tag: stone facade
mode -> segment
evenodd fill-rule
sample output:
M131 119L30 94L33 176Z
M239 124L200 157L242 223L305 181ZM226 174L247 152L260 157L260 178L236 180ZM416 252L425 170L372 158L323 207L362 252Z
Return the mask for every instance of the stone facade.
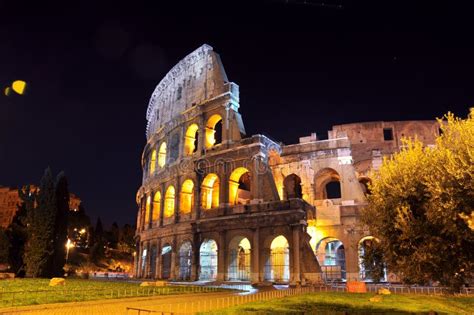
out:
M15 215L19 205L21 204L21 200L18 193L18 188L6 187L0 186L0 227L5 228L9 226L13 219ZM77 211L81 202L81 199L73 193L70 193L70 199L69 206L71 211ZM35 186L31 186L32 191L38 188Z
M300 138L299 144L287 145L277 143L262 135L246 136L242 118L239 112L239 90L237 85L228 80L219 57L210 46L204 45L179 62L166 76L153 93L147 112L147 142L142 155L143 183L137 193L137 250L135 271L136 277L181 280L248 281L255 283L283 282L296 285L328 279L343 280L364 278L363 271L359 270L360 243L370 235L358 227L358 217L361 207L365 206L369 171L379 167L383 156L392 154L400 149L400 137L416 135L427 144L433 144L438 130L435 121L389 122L363 123L334 126L327 140L318 140L316 134Z

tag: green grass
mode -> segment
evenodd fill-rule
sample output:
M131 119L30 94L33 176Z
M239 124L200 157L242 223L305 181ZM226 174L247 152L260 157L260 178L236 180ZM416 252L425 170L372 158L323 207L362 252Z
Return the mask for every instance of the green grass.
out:
M65 302L82 301L143 296L152 295L153 288L156 295L180 294L193 292L196 288L180 286L154 287L140 287L139 283L86 280L80 279L66 279L66 286L49 287L49 279L13 279L13 280L0 280L0 308L5 307Z
M250 303L205 314L329 314L344 314L345 311L351 314L426 314L430 311L435 311L439 314L474 314L474 297L435 296L419 295L404 295L396 294L382 296L382 301L378 302L371 302L368 300L376 294L364 293L321 292L259 302Z

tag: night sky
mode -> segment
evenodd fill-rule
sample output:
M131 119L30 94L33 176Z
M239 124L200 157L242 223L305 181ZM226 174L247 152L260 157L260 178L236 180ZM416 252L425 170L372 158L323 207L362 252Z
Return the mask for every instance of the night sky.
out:
M352 122L384 120L434 119L449 110L463 117L474 103L474 42L471 9L448 1L437 6L433 0L428 5L384 1L370 3L363 1L305 1L221 1L217 2L195 1L139 1L115 2L66 1L55 3L0 0L0 87L2 91L14 80L21 79L28 83L27 95L0 96L0 185L15 186L38 182L45 168L50 165L54 172L65 171L72 191L81 197L87 213L95 220L99 215L105 223L135 223L136 210L135 195L142 178L140 159L145 142L145 114L151 93L168 70L186 55L204 43L211 45L220 54L229 79L240 86L241 110L248 135L262 133L287 144L297 142L299 137L315 132L324 137L332 125Z

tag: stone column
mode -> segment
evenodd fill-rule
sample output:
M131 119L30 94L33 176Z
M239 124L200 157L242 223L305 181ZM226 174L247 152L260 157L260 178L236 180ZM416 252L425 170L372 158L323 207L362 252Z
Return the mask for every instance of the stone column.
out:
M260 239L259 241L260 234L260 230L257 228L254 233L253 237L253 241L251 249L251 283L253 284L261 282L261 278L260 273L261 270L259 261L260 249Z
M293 285L298 285L301 283L300 260L300 233L301 227L300 225L296 225L292 227L293 233L293 237L292 235L293 241L292 247L293 263L293 275L291 276Z
M161 184L161 196L160 209L159 222L159 226L163 226L163 215L164 211L165 197L165 183Z
M192 261L191 280L196 281L200 280L199 279L199 273L200 267L199 265L200 261L199 256L200 258L200 244L199 235L200 234L196 233L194 235L193 242Z
M161 244L160 239L158 239L156 245L156 251L155 268L155 279L157 279L161 278L161 272L160 268L161 262Z
M350 242L348 238L346 238L346 242L343 243L344 245L345 260L346 268L346 280L349 281L358 280L359 276L359 256L358 251L357 240L360 239L358 236L356 241ZM355 238L355 235L350 236Z
M217 281L224 281L225 279L226 273L227 259L226 254L227 250L226 241L226 231L222 231L219 233L218 250L218 268Z
M170 276L170 280L176 280L177 276L176 263L176 251L177 251L176 247L177 243L176 240L176 236L173 240L172 244L171 257L171 265Z

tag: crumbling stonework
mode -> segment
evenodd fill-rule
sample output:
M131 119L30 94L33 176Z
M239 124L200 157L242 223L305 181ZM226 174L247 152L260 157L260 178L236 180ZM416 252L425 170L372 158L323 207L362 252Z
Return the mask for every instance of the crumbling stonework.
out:
M364 278L364 273L359 267L360 243L371 236L357 226L360 208L365 206L369 171L379 166L383 156L392 154L400 149L400 138L417 136L427 144L433 144L438 130L434 121L390 122L363 123L334 126L327 140L318 140L316 134L301 138L299 144L287 145L277 143L262 135L246 136L242 118L239 112L239 90L237 85L228 80L219 57L210 46L204 45L180 61L165 77L153 93L147 112L147 141L142 157L143 183L138 192L136 276L143 278L180 280L247 281L254 283L277 282L299 284L327 279L344 280Z

